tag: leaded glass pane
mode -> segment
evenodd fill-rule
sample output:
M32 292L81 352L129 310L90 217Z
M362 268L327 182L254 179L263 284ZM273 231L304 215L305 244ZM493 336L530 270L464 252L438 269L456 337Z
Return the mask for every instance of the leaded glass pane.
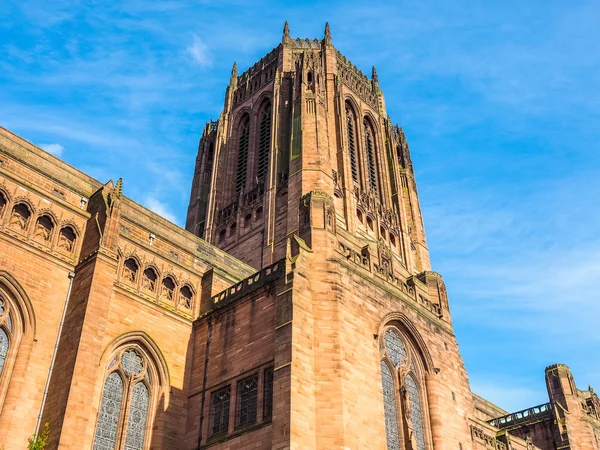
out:
M127 374L131 375L133 374L137 375L141 372L143 367L142 363L142 359L134 350L129 350L124 352L121 358L123 368Z
M409 402L406 406L408 414L412 423L414 440L415 440L417 450L425 450L425 444L421 405L421 399L418 387L416 382L412 375L408 374L406 377L406 387Z
M5 307L4 301L0 296L0 315L2 315L4 313Z
M400 442L398 428L397 407L396 403L395 390L393 376L387 364L381 360L382 387L384 406L387 450L400 450Z
M217 391L212 394L212 434L210 435L224 434L228 432L230 398L230 387L228 386Z
M149 394L147 387L142 382L138 382L133 389L131 403L129 413L126 436L125 443L125 450L142 450L143 448L146 426L148 412Z
M390 359L395 366L406 363L406 359L407 353L403 343L398 334L398 333L393 330L389 329L385 332L384 339L384 344Z
M238 407L238 426L241 426L255 423L257 415L257 404L258 382L258 375L254 375L243 380L238 383L238 394L239 398Z
M118 423L121 412L122 399L123 395L123 381L117 373L113 371L107 378L104 386L96 431L94 442L93 450L114 450L116 444Z
M9 338L7 334L4 330L0 328L0 373L1 375L9 348Z
M14 331L12 329L12 319L10 313L7 318L7 326L10 332Z

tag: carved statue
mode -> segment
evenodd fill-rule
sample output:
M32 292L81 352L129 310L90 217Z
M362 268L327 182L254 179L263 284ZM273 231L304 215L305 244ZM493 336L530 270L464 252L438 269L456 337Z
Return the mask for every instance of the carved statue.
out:
M402 400L403 414L406 427L407 440L407 444L406 448L409 450L417 450L417 444L416 439L414 435L414 428L411 417L411 403L409 394L407 389L404 386L401 391L402 396Z

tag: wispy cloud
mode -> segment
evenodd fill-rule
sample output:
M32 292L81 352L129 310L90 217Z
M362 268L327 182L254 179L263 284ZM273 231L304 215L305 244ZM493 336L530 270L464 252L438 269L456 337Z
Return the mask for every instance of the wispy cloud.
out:
M195 63L203 67L211 66L212 62L208 52L208 48L196 34L192 34L193 41L186 49L187 54L190 56Z
M40 144L39 147L43 149L49 153L55 156L60 157L62 156L64 149L64 148L61 144L57 143L52 143L54 144Z
M174 223L178 223L177 217L172 213L167 205L156 198L151 196L150 196L145 199L144 204L147 208L166 219Z

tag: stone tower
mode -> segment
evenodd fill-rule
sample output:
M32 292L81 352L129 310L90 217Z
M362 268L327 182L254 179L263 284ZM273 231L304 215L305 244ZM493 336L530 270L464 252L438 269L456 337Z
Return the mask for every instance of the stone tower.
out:
M189 410L195 415L190 441L234 449L260 438L265 448L324 449L434 449L507 448L497 439L493 427L477 419L466 372L453 331L446 290L440 274L432 273L409 149L402 129L389 120L375 67L368 78L334 47L328 24L322 39L292 39L286 22L281 43L241 75L234 64L219 121L207 124L201 139L185 228L262 272L215 296L202 306L195 334L198 348L206 342L207 352L197 351L194 380L205 374L214 390L190 399ZM239 395L233 379L241 373L260 372L272 364L272 413L268 430L235 442L237 415L229 411L228 428L210 417L223 417L222 401L222 391L231 399ZM232 364L210 362L212 336L223 339L217 358ZM526 448L526 443L517 439L511 448ZM249 335L260 329L260 345Z
M317 223L308 223L308 217L322 207L322 211L312 221L321 220L336 233L342 233L367 256L382 253L386 255L382 269L402 273L404 277L429 270L430 264L410 153L403 131L387 116L384 98L374 66L369 79L333 47L328 25L323 40L291 39L286 23L281 44L240 76L235 63L225 97L224 109L218 121L207 124L200 142L187 220L186 229L256 268L270 264L284 256L287 238L296 233L310 242L312 234L306 230Z

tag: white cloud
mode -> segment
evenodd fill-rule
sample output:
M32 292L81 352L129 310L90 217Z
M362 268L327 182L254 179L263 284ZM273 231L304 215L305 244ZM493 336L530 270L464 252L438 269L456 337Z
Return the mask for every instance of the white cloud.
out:
M210 66L212 62L210 57L208 53L208 48L196 34L193 34L193 43L186 48L186 52L190 55L194 62L195 62L201 66Z
M178 224L177 218L174 214L169 211L167 205L160 201L154 197L150 196L145 199L144 205L152 211L169 221L173 223Z
M53 144L40 144L39 147L51 154L57 157L60 157L64 151L64 147L60 144L56 143L51 143Z

